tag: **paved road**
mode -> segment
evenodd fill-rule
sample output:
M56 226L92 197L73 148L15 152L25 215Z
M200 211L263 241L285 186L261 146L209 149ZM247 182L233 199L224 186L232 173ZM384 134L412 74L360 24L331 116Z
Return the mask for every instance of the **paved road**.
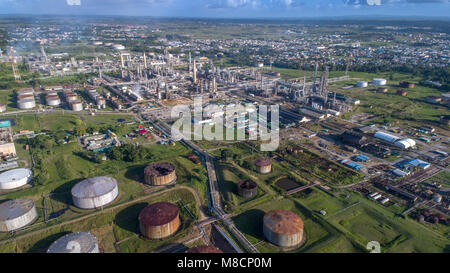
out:
M194 143L186 139L182 139L181 141L191 148L199 153L199 155L202 155L205 160L208 176L210 191L210 198L212 209L215 213L219 219L221 219L232 233L247 250L252 253L260 253L236 227L233 222L222 208L221 200L220 195L218 189L218 184L217 177L214 165L214 157ZM171 134L169 127L166 123L162 122L162 127L151 120L148 120L153 126L161 131L170 138Z

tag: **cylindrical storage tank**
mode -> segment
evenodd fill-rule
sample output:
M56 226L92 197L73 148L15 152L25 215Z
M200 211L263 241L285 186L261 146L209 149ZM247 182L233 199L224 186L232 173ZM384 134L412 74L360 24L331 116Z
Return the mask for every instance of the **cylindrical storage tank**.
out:
M379 87L377 90L378 93L384 93L388 92L388 88L384 87Z
M368 86L368 82L366 81L358 81L356 84L357 87L367 87Z
M186 253L197 253L201 254L206 253L204 254L211 253L223 253L221 250L211 245L198 245L200 246L193 247L186 251Z
M150 239L161 239L170 236L175 233L178 229L180 225L180 221L178 207L172 203L164 202L158 202L160 203L155 203L148 206L141 211L138 218L139 219L140 229L141 233L146 237Z
M20 96L21 95L32 95L34 94L34 90L32 89L21 89L23 90L20 90L16 93Z
M303 229L304 225L302 220L299 216L292 212L287 210L272 210L265 214L263 221L263 233L268 241L278 246L289 248L299 246L303 239Z
M19 169L15 169L4 172L0 174L0 190L6 190L15 189L25 185L26 184L31 181L32 177L32 173L30 169L22 168L17 168Z
M96 236L88 232L79 232L75 233L71 233L64 236L53 242L51 246L48 248L47 253L99 253L99 249L98 242Z
M31 109L35 107L36 106L34 98L29 98L31 99L27 99L19 100L18 103L18 108L21 109Z
M372 81L373 84L376 85L386 85L387 83L386 79L378 78L374 78Z
M404 88L414 88L415 86L415 84L414 83L406 82L400 82L400 86Z
M7 109L5 104L1 104L0 102L0 112L5 112Z
M83 106L81 101L77 100L72 102L71 103L71 107L73 111L81 111L83 110Z
M71 94L66 95L66 97L65 97L68 103L69 101L69 103L72 102L78 101L77 95L73 93Z
M239 195L244 197L247 198L252 198L256 196L257 194L257 183L251 180L244 180L240 182L239 182L237 186L237 190Z
M144 173L145 183L150 185L157 186L166 185L174 183L177 177L176 174L175 170L175 166L169 163L154 163L156 164L151 164L146 167L144 171Z
M59 106L61 102L59 96L57 95L50 95L46 96L46 101L48 106Z
M17 230L30 224L37 218L37 213L36 208L34 202L30 199L14 199L0 204L0 232L8 232L12 231Z
M435 202L440 203L442 202L442 196L438 193L437 193L433 195L433 199Z
M259 159L255 160L255 163L257 171L262 174L266 174L271 172L271 163L269 159L265 158L257 158Z
M19 95L17 96L17 100L30 99L34 99L34 95L32 94L22 94L24 95Z
M82 209L93 209L104 206L110 203L115 200L119 193L117 181L113 178L105 176L101 176L99 177L89 178L82 181L77 184L72 188L71 192L73 201L75 206Z

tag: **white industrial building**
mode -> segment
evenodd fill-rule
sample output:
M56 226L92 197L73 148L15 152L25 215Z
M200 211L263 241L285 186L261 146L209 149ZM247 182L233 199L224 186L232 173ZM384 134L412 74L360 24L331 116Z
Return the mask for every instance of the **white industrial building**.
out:
M408 149L413 147L417 144L416 143L413 139L408 138L400 139L402 138L383 132L379 131L374 134L374 137L391 143L395 146L404 149Z
M409 138L405 138L395 142L394 145L395 146L404 149L408 149L414 147L416 144L417 143L413 140Z
M392 135L379 131L375 133L374 136L375 137L385 141L393 143L401 138L398 137L393 135Z

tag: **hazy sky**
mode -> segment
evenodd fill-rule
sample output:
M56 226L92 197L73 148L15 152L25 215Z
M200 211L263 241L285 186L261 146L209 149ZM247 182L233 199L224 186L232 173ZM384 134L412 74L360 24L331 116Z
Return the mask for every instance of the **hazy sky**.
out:
M306 17L329 16L364 15L438 16L450 17L450 0L0 0L0 14L38 14L111 15L167 16L194 17L250 18L255 17Z

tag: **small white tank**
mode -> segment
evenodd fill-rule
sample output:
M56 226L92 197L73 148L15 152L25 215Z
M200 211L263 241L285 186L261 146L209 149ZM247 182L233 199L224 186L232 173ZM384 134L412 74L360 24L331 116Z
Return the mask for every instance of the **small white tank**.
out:
M0 190L9 190L18 188L25 185L32 180L32 173L30 169L22 168L17 168L19 169L15 169L0 173Z

